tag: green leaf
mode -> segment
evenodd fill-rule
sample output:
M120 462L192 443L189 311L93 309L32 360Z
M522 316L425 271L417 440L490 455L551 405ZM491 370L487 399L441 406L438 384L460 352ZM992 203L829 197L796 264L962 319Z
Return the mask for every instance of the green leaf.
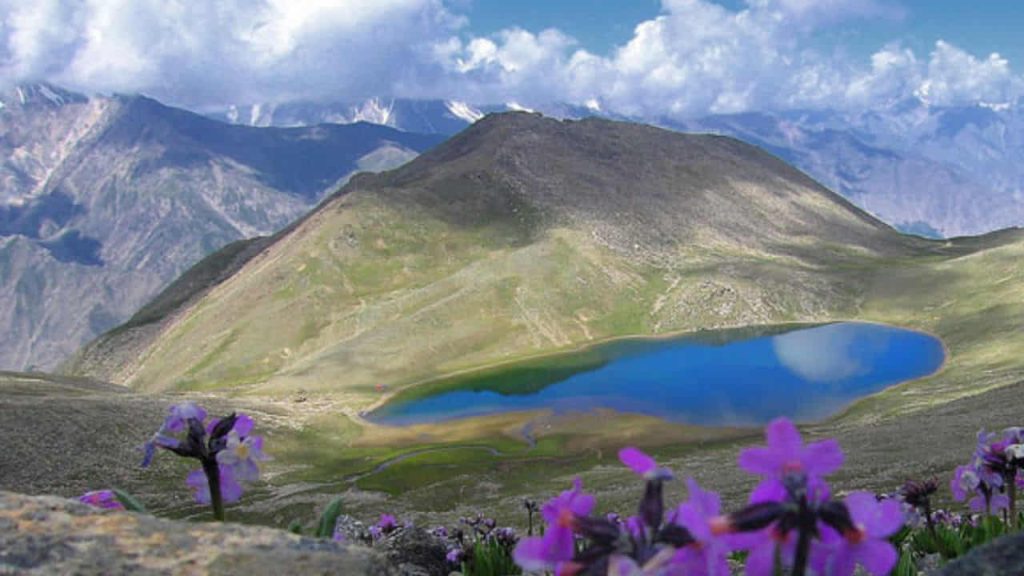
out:
M913 554L908 551L903 551L896 565L891 574L891 576L917 576L917 569Z
M343 501L342 497L337 497L330 502L321 515L316 533L316 537L321 538L332 538L338 517L341 515Z
M118 501L124 506L126 510L139 513L147 513L146 509L137 499L126 492L115 488L112 491Z
M511 556L510 551L498 543L487 540L483 540L475 543L473 548L472 561L463 563L463 571L466 576L505 576L521 574L521 570L515 563Z
M302 523L298 519L289 524L287 530L293 534L302 535L303 531Z
M937 532L941 545L940 551L946 560L957 557L961 555L966 551L968 547L962 533L944 526L937 527Z

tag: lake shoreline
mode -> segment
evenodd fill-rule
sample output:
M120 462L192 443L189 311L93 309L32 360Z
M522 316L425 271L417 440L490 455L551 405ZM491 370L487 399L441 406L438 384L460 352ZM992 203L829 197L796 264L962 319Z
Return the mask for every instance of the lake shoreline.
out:
M432 384L441 385L415 396L408 385L376 401L372 411L360 412L360 425L389 428L419 425L440 425L453 420L471 420L489 415L546 410L556 415L577 404L582 411L600 408L623 414L642 414L674 423L709 428L758 426L770 416L760 412L787 414L802 425L817 425L838 418L862 400L910 382L936 376L949 364L950 348L940 337L927 331L878 322L858 320L837 320L752 326L735 329L689 331L653 336L631 336L608 339L570 351L561 351L517 362L504 362L425 381L416 386L424 390ZM818 401L801 403L791 414L784 407L750 403L749 397L770 398L773 394L742 374L746 370L757 370L771 378L771 382L803 399L825 392ZM669 405L638 405L607 379L624 362L640 377L633 385L648 391L636 398L653 399L664 389ZM680 367L712 387L706 392L684 385L668 391L660 386L666 375ZM802 340L788 341L784 352L782 335L822 329L837 325L845 327ZM878 348L872 340L887 333L903 338ZM723 347L743 346L743 363L737 363ZM373 412L399 400L398 412L381 414L375 419ZM581 382L577 377L589 374L594 383ZM518 369L522 374L522 387L515 388ZM662 343L674 340L678 347L658 347ZM815 415L815 405L824 406L824 415ZM704 414L721 414L719 419L707 420ZM668 414L682 414L684 419L676 420ZM412 411L402 412L402 406L412 406ZM617 378L630 380L630 373ZM878 327L880 333L863 327ZM828 382L828 389L816 387ZM474 402L483 402L474 411ZM915 357L914 364L903 361ZM670 403L681 403L676 410ZM461 398L465 394L484 394Z

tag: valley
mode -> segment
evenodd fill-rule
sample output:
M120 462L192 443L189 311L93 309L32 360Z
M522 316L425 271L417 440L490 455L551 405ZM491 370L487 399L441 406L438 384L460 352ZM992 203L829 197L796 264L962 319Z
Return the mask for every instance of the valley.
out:
M415 518L450 519L481 509L518 522L522 496L545 497L578 473L610 508L634 498L614 453L625 441L652 449L669 467L715 485L729 502L749 486L734 466L737 447L761 433L752 428L697 428L636 415L517 413L398 428L372 425L358 415L395 393L456 372L516 362L618 336L661 335L716 328L857 320L882 323L932 333L943 341L949 358L941 372L871 395L834 417L805 427L809 435L837 437L849 455L840 486L890 491L908 477L947 473L961 458L979 421L994 428L1016 423L1013 399L1024 380L1018 352L1024 344L1023 232L1010 230L981 237L934 241L899 235L774 158L745 145L718 137L687 137L646 127L602 121L562 122L516 113L491 118L397 171L357 178L318 210L219 273L216 257L184 277L176 293L158 296L145 315L89 344L67 370L127 385L143 397L196 398L249 409L268 425L269 483L236 513L246 520L286 526L339 492L346 496L346 509L368 517L384 508ZM142 472L125 472L131 486L178 516L196 513L183 491L154 490ZM624 181L624 165L644 166ZM187 278L206 278L190 288Z

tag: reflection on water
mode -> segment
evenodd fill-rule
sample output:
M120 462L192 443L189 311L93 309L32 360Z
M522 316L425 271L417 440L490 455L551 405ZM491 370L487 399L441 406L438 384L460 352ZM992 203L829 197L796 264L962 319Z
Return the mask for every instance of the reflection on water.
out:
M781 364L805 380L817 382L834 382L870 372L872 363L887 349L891 332L887 330L879 330L869 326L842 324L832 324L809 329L792 331L772 337L771 341L776 357Z
M938 369L945 355L940 341L930 335L881 325L854 323L838 323L754 337L729 333L659 340L627 340L601 345L579 353L531 364L528 369L513 366L433 386L425 396L396 399L368 416L370 420L389 426L441 421L506 412L544 409L561 412L607 409L655 416L672 421L703 425L757 425L781 415L804 421L826 418L855 399L903 381L927 375ZM530 376L517 387L519 373Z

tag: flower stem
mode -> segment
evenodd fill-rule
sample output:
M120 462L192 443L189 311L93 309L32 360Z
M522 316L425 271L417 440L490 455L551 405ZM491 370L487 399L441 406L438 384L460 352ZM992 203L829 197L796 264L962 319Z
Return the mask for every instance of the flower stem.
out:
M806 494L802 494L799 501L799 506L797 526L798 538L796 546L794 561L791 574L793 576L804 576L808 562L812 536L816 535L816 525L817 519L816 515L810 508L808 504Z
M943 558L947 557L943 544L940 540L937 533L932 515L930 500L925 499L922 505L922 511L924 512L927 529L938 551Z
M225 520L225 516L220 484L220 480L219 467L215 459L202 459L202 466L207 479L209 486L214 519L222 522Z
M1015 471L1013 475L1006 484L1009 504L1009 519L1008 526L1014 529L1018 528L1019 519L1017 513L1016 499L1017 494L1016 485L1016 474Z
M798 531L798 538L795 558L791 574L793 576L804 576L808 560L811 540L810 533L806 530L802 529Z

